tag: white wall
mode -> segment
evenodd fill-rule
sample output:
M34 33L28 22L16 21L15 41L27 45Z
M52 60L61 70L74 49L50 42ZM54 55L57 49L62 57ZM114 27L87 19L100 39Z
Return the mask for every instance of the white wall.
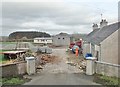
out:
M107 63L103 62L96 61L95 65L96 67L95 66L96 73L101 74L108 76L112 76L119 77L120 79L120 73L119 75L120 69L120 65L112 64Z
M34 43L38 43L43 44L48 43L52 43L52 39L34 39ZM44 40L44 41L43 42L43 40Z
M85 44L84 42L82 48L83 46L83 55L85 58L86 53L90 53L90 43L85 42Z
M98 51L100 50L100 46L96 45L95 46L95 50Z
M59 36L54 36L53 39L53 45L58 46L69 46L70 44L70 38L71 37L67 36L57 35Z
M112 34L107 38L103 41L101 43L101 61L104 62L115 64L118 64L118 31L117 31Z

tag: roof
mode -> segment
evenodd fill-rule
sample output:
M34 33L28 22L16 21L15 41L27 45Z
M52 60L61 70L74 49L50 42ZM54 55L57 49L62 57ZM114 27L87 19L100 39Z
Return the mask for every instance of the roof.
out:
M60 33L54 36L66 36L70 37L70 35L66 33L61 33L63 32Z
M94 29L93 31L88 34L88 35L83 38L85 41L90 41L91 37L100 29Z
M5 54L13 54L22 53L26 51L6 51L2 53Z
M100 29L95 30L87 35L86 40L87 41L97 45L101 45L99 44L113 33L120 28L120 22L115 23L110 25L108 25Z
M33 38L36 39L53 39L50 37L36 37L38 38Z

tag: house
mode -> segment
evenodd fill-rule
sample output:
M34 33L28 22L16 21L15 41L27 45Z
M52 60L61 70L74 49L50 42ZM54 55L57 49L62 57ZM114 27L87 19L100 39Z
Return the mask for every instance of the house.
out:
M118 49L120 49L120 46L118 44L120 41L120 35L119 37L120 31L120 22L114 23L115 24L106 25L109 23L105 20L102 20L100 23L100 29L95 23L93 26L93 31L87 35L87 36L84 40L83 51L84 49L84 56L86 52L87 53L92 53L94 57L98 58L97 59L96 66L96 72L102 74L110 75L111 76L115 76L119 77L118 75L118 71L120 67L120 64L118 53L119 55L118 51L119 53ZM87 48L87 52L86 50Z
M86 53L92 53L93 56L94 54L94 52L93 52L95 48L93 44L91 43L90 42L90 37L93 36L94 36L94 34L100 29L94 29L93 31L88 34L84 39L83 37L83 47L82 45L83 51L83 55L85 58ZM90 49L93 48L93 50ZM93 47L90 47L91 46Z
M54 36L53 37L53 45L56 46L68 46L70 43L70 36L66 33L62 33L58 34Z
M34 38L34 43L41 44L52 44L53 42L52 38L50 37L37 37L39 38Z
M85 46L83 46L83 49L87 49L88 51L86 53L92 53L94 56L97 50L99 52L98 55L99 53L98 59L99 61L103 61L106 62L104 61L111 63L118 64L118 61L114 61L114 59L112 62L112 58L115 57L116 54L116 58L118 59L117 54L118 56L118 43L117 45L118 41L118 32L119 28L118 26L120 23L120 22L115 23L110 25L105 25L106 21L104 20L102 20L103 25L103 27L101 23L100 28L93 28L93 31L87 35L85 39L84 40L84 44ZM106 55L107 52L110 52L110 55ZM114 50L116 53L114 53L114 55L112 55L113 53ZM86 43L88 47L85 47L86 45ZM109 57L109 60L106 58ZM83 53L85 54L85 52Z

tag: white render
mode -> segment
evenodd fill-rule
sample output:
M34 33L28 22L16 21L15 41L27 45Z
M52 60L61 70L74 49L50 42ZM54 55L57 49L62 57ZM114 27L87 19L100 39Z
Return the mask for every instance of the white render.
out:
M83 50L83 55L85 58L86 53L90 53L90 43L86 42L84 42L82 46Z
M53 42L52 38L49 38L44 37L40 38L34 38L34 43L47 44L52 44Z
M104 62L115 64L120 64L120 62L118 60L119 57L118 56L119 52L118 54L118 30L116 31L108 37L103 41L99 44L101 44L101 61Z

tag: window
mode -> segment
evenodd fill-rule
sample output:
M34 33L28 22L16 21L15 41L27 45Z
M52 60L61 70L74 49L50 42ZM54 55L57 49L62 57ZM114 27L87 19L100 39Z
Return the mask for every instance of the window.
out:
M60 39L59 37L58 39Z
M45 40L44 39L40 40L44 42Z
M63 39L65 39L64 37Z

